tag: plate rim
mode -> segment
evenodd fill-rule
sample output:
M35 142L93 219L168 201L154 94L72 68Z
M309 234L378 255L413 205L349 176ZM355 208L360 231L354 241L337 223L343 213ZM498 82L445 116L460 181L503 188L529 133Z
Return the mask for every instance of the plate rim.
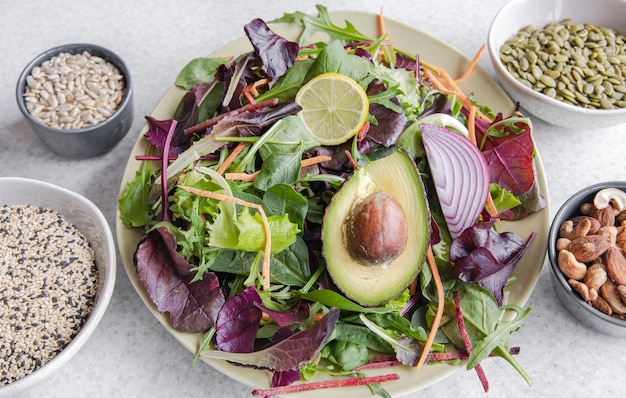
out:
M547 248L547 234L549 227L549 201L548 188L540 155L536 149L535 162L539 186L546 202L546 207L539 212L529 216L528 219L539 228L537 235L526 254L539 250L541 254L537 254L536 265L523 272L531 271L529 285L517 290L518 299L513 303L522 307L526 304L538 281L545 259ZM167 316L157 311L140 282L134 269L133 254L124 250L122 241L130 234L135 234L137 242L141 235L139 231L126 228L121 222L119 206L116 206L116 228L117 242L123 266L134 288L150 311L172 336L189 351L195 355L195 349L190 342L187 334L172 329ZM386 383L384 387L393 396L402 396L428 387L448 377L463 367L464 361L457 365L443 364L428 365L419 372L427 373L425 379L416 383ZM270 371L254 369L254 378L242 376L242 368L219 360L202 358L202 361L224 375L238 382L254 388L267 388L272 379ZM469 63L470 59L454 47L423 31L391 18L385 17L384 21L388 32L399 31L407 33L411 36L419 36L443 48L444 52ZM472 74L460 87L466 86L468 82L476 81L490 84L489 89L497 94L500 100L505 100L506 104L498 104L497 108L492 104L481 103L504 112L514 110L514 103L500 85L484 69L477 65ZM140 153L144 153L149 145L144 135L148 128L148 123L144 123L128 159L120 186L119 199L129 183L133 179L139 163L133 157ZM368 24L367 29L378 18L378 14L363 11L347 10L329 10L330 19L336 24L340 21L348 20L362 32L364 28L363 23ZM172 84L152 110L150 115L158 119L168 98L177 96L181 98L185 91ZM232 55L232 49L242 45L251 48L245 35L216 49L207 56L216 56L227 51ZM301 31L302 27L297 27L292 24L269 25L278 34ZM415 381L415 374L409 375L413 370L405 366L393 368L397 373L401 373L400 380L409 376ZM346 397L358 396L365 391L369 392L368 387L354 388L345 391ZM292 395L299 397L312 397L318 394L314 391ZM372 375L388 372L384 369L377 369L366 372ZM202 336L197 333L196 344ZM525 255L520 264L524 263ZM453 66L459 68L461 64ZM507 223L503 223L506 229Z

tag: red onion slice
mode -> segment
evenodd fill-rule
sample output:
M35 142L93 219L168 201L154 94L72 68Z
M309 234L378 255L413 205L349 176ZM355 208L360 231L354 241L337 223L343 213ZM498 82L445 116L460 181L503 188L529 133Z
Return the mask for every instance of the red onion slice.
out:
M466 229L475 224L485 205L489 191L490 177L486 161L480 150L465 137L440 126L428 124L420 124L422 139L436 191L449 231L453 239L457 237Z

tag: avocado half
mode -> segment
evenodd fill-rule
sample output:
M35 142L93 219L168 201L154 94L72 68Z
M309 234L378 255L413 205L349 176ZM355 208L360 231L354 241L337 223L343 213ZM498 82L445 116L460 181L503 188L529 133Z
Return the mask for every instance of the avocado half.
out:
M364 306L379 306L399 296L417 275L424 260L430 233L430 221L429 210L423 184L415 163L405 151L397 150L386 157L372 161L357 169L334 196L326 210L322 230L323 252L328 272L339 289L349 298Z

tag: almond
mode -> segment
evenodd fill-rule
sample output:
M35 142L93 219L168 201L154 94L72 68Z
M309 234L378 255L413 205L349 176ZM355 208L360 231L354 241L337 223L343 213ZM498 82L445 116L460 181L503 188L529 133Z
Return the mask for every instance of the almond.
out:
M607 249L604 255L604 263L606 266L607 274L616 284L621 285L626 285L626 259L622 253L618 248L612 246Z
M615 225L615 221L616 217L615 211L612 206L608 206L601 209L594 207L591 211L590 216L594 218L599 221L602 226L611 226Z
M590 235L582 237L573 240L569 246L569 250L578 261L586 263L594 261L603 254L604 254L611 245L611 241L608 237L600 235Z

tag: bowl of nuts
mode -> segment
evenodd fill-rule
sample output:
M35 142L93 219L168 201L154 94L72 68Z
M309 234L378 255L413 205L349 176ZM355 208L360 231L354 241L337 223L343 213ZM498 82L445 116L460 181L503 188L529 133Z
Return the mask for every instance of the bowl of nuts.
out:
M11 396L30 388L62 367L83 347L99 324L112 297L116 276L116 249L110 228L106 219L97 207L85 197L62 187L45 182L26 178L2 177L0 183L0 287L0 397Z
M548 256L551 268L552 283L560 301L576 319L595 330L612 336L626 337L626 181L612 181L592 185L578 192L568 199L556 214L549 232Z
M555 125L568 128L600 128L626 123L626 28L626 3L622 0L600 0L592 2L585 0L512 0L503 6L495 16L488 34L488 51L498 79L508 94L524 108L538 118Z
M133 119L132 83L129 71L125 63L117 54L100 46L79 43L59 46L46 51L38 56L26 66L18 80L16 91L18 107L36 134L53 152L69 158L82 159L101 155L113 149L130 129Z

